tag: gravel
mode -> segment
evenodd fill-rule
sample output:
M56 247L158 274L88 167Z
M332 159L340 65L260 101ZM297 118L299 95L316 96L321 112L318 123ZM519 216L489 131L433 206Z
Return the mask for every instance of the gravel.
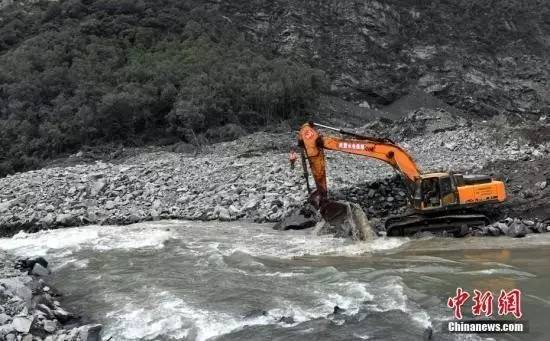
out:
M217 144L196 155L183 154L164 151L150 152L115 162L102 162L44 169L11 175L0 180L0 236L10 236L21 230L34 231L49 228L93 224L127 224L141 221L165 219L216 220L246 220L258 222L277 222L302 206L308 197L300 163L291 171L287 161L288 150L295 143L295 132L286 134L256 133L231 142ZM423 171L450 171L476 173L488 163L500 160L512 160L524 162L527 167L530 161L549 157L550 143L534 144L518 131L520 127L512 127L496 121L485 122L468 120L454 116L442 110L420 109L398 122L376 121L357 130L362 133L390 137L411 153ZM399 212L406 206L406 194L392 168L380 162L338 153L327 152L328 183L333 196L361 204L369 217L380 217ZM547 185L538 184L537 189L544 190Z

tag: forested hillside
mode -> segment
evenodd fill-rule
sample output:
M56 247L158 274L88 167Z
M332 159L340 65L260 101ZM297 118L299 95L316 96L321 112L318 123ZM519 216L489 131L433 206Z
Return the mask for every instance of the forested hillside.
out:
M323 94L373 106L386 105L415 89L421 89L460 109L480 115L546 113L549 105L550 6L546 0L464 1L389 0L381 1L307 1L285 0L270 1L128 0L64 0L60 1L4 1L0 19L0 175L38 167L47 159L76 152L84 146L119 144L130 146L184 142L196 145L233 138L272 123L299 117L309 110L315 112L317 99Z
M42 2L32 5L6 9L0 32L1 55L0 60L0 142L1 174L38 166L43 159L77 150L82 146L114 142L136 145L152 142L168 143L182 140L196 144L239 136L246 129L264 125L276 119L283 119L300 112L317 96L323 83L323 73L302 64L277 56L269 51L257 49L224 18L208 16L192 1L80 1Z

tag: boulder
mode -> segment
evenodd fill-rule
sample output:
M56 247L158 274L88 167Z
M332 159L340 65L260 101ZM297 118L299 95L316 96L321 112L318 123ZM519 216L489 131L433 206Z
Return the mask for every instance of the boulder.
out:
M346 309L341 308L338 306L334 306L333 313L334 314L340 314L346 311Z
M515 238L519 238L524 237L527 233L526 228L522 223L518 221L514 221L509 227L507 233L508 236Z
M62 323L63 323L70 321L73 317L74 319L74 315L59 307L53 311L53 312L56 318Z
M250 319L257 318L262 316L266 316L268 315L267 311L259 309L254 309L244 314L243 318L246 319Z
M501 234L507 235L509 230L509 226L513 223L505 224L507 223L500 223L500 222L495 224L495 227L499 229ZM499 235L497 234L496 234L494 235Z
M56 217L56 222L61 225L66 226L72 225L75 219L75 218L72 214L68 213L64 213L66 214L61 214Z
M493 236L499 236L501 233L502 229L506 229L507 231L507 225L503 223L496 223L496 226L492 225L487 226L487 234ZM500 225L498 224L502 224L503 226L502 228L498 227Z
M57 325L55 321L49 320L45 320L43 324L44 330L49 333L54 333L57 329Z
M250 199L243 207L244 210L250 210L256 208L258 205L258 200L256 199Z
M295 321L293 317L291 316L282 316L278 321L278 322L286 324L291 324L295 323Z
M218 219L222 221L227 221L231 220L231 215L228 209L227 209L223 207L219 207L218 210Z
M31 289L26 286L22 281L17 278L7 278L5 279L0 279L0 286L3 285L7 290L9 292L25 301L29 306L31 301L32 295Z
M6 314L2 313L0 313L0 325L4 325L6 323L10 320L11 320L11 317Z
M21 333L28 333L30 330L31 324L32 326L33 319L28 317L17 316L13 319L12 323L12 327L17 331Z
M32 269L32 274L37 276L41 276L42 277L47 276L51 273L50 270L44 267L40 264L39 263L35 263Z
M100 180L93 183L90 190L90 194L93 196L97 196L106 186L106 182L102 180Z
M277 223L273 226L273 229L278 230L289 230L291 229L296 230L309 228L315 226L317 222L315 216L309 216L309 217L305 215L301 212L294 212L289 216L285 218L281 221Z
M48 267L48 261L42 257L37 257L33 258L20 259L17 261L16 268L17 268L23 271L24 270L32 270L35 264L39 264L46 268Z
M42 217L39 221L42 225L50 226L51 225L55 222L56 216L52 213L47 213L46 216Z
M78 336L77 340L82 341L100 341L100 334L102 327L103 326L99 324L95 324L93 325L89 325L83 326L78 328Z

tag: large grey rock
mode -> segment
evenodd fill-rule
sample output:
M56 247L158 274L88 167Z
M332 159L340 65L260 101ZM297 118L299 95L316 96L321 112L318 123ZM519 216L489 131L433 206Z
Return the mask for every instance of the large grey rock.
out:
M508 236L515 238L519 238L524 237L527 233L526 227L519 221L514 221L509 227L507 233Z
M11 207L17 203L17 200L15 199L11 200L6 202L0 203L0 213L6 213Z
M57 329L57 324L55 321L49 320L45 320L43 325L46 332L51 333L55 332Z
M78 340L81 341L100 341L100 334L102 327L103 326L99 324L95 324L93 325L89 325L83 326L78 328Z
M11 317L8 315L4 313L0 313L0 325L4 325L6 323L11 320Z
M219 214L218 215L219 220L226 221L232 220L231 219L231 215L228 209L227 209L223 207L219 207L218 210Z
M315 226L317 222L317 218L314 212L311 207L307 206L293 212L288 216L284 218L273 226L273 229L278 230L296 230L309 228Z
M258 201L257 199L249 199L251 200L247 201L243 207L244 210L246 211L251 210L257 207L259 202Z
M93 196L97 196L106 186L106 182L102 180L100 180L93 183L90 190L90 194Z
M27 303L29 306L31 301L32 296L32 292L30 288L27 287L23 281L19 278L15 277L15 278L0 279L0 284L4 284L8 291L12 293L13 295L17 296Z
M57 215L56 220L57 223L61 225L67 226L73 224L73 223L75 219L73 215L69 213L65 213L63 214Z
M42 277L50 275L50 270L44 267L40 264L39 263L35 263L32 270L32 274L37 276L41 276Z
M53 311L53 312L56 318L62 323L64 323L68 321L73 318L74 318L74 315L59 307Z
M12 327L17 331L21 333L28 333L30 330L33 320L34 319L27 317L17 316L13 319L12 323Z
M56 218L56 216L52 213L50 212L45 215L47 216L42 217L39 221L41 224L49 226L53 224L55 222Z

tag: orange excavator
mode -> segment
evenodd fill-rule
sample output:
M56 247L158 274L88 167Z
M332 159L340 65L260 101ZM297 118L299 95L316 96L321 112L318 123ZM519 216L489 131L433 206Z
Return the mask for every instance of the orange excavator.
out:
M302 126L298 135L298 144L302 149L302 159L305 176L308 180L307 159L317 189L310 193L310 200L329 222L342 212L342 205L329 200L326 173L324 150L333 150L380 160L390 165L403 176L409 203L409 212L403 215L389 217L385 224L387 236L403 236L425 231L450 233L463 236L471 227L490 224L489 218L483 213L474 213L473 209L481 205L505 202L506 196L504 183L483 175L467 175L451 173L422 173L410 155L403 149L389 139L364 136L352 132L315 123L309 122ZM323 136L316 128L322 128L338 132L343 137Z

